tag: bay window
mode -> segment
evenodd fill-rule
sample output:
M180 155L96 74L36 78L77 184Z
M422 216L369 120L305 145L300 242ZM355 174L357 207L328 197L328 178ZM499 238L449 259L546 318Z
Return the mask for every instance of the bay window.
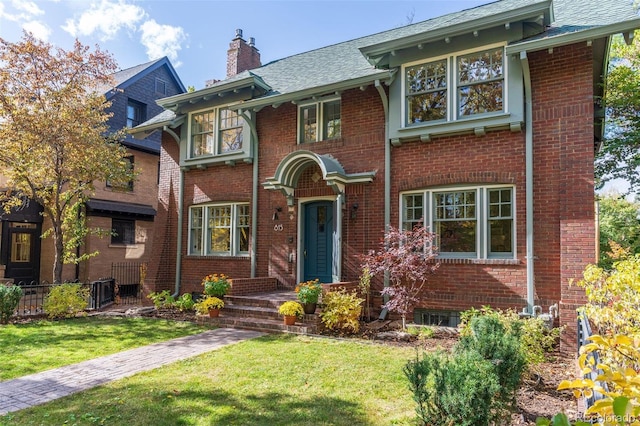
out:
M422 223L436 234L436 243L441 258L511 258L515 257L514 206L514 191L512 187L498 187L488 186L484 187L435 189L406 193L401 196L401 229L412 229L417 223Z
M236 256L249 255L249 235L250 227L249 204L232 203L230 204L214 204L194 206L190 207L189 222L189 255L219 255Z

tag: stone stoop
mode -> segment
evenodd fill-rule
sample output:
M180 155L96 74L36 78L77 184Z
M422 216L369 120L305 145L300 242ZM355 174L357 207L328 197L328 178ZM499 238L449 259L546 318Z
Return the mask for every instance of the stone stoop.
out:
M211 324L219 326L268 332L281 332L301 334L314 334L318 331L320 320L317 309L316 314L306 315L302 319L297 319L295 325L290 326L284 325L283 317L277 312L280 304L288 300L296 300L296 294L291 291L278 291L269 293L261 293L243 296L236 296L228 295L224 296L225 306L220 312L220 317L212 318L205 316L197 316L198 323Z

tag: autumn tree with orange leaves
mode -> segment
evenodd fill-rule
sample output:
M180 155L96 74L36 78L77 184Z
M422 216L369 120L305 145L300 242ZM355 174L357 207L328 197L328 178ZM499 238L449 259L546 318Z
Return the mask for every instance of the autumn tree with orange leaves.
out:
M3 200L5 211L18 208L28 199L41 204L47 228L42 237L52 237L54 247L53 282L61 283L64 263L78 263L96 253L76 256L76 250L91 230L86 227L83 205L94 192L94 181L110 181L116 184L128 182L134 177L124 158L126 154L125 148L117 142L122 135L108 135L109 105L104 95L113 84L110 75L115 72L117 66L112 56L96 47L93 51L76 40L73 49L66 51L39 40L26 32L20 42L12 43L0 38L0 173L8 180Z

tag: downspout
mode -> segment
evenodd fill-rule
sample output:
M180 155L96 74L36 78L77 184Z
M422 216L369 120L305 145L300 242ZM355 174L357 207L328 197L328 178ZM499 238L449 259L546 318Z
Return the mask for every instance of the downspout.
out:
M244 117L246 122L249 124L252 137L252 155L253 159L252 164L252 196L251 219L250 267L250 278L256 278L256 266L257 262L256 255L257 230L258 196L259 185L258 180L259 176L258 151L258 136L256 126L251 116L244 113L248 111L238 110L238 113Z
M385 135L384 144L385 148L384 157L384 216L385 232L389 230L390 224L391 182L391 145L389 141L389 100L380 80L375 80L375 87L378 91L380 96L384 112L385 120ZM384 286L389 287L389 276L388 271L385 271L384 278ZM380 314L380 319L385 319L387 315L387 310L385 307ZM388 296L384 295L384 303L388 303Z
M178 201L178 213L177 236L176 259L175 288L172 297L177 298L179 295L181 287L181 262L182 258L181 254L182 250L182 242L183 212L184 170L179 165L179 172L180 170L179 178ZM171 129L167 126L163 126L163 131L166 132L173 137L179 147L180 145L180 137Z
M525 102L525 146L526 180L525 192L526 202L526 258L527 310L529 314L534 315L534 294L535 290L534 271L534 231L533 188L533 156L532 99L531 78L528 59L526 51L520 52L520 59L523 71Z

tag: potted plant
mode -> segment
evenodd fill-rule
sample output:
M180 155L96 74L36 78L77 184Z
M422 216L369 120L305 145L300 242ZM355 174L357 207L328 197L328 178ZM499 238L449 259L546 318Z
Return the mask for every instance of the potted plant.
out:
M224 308L224 301L217 297L213 296L207 296L204 298L199 300L194 306L198 314L203 315L209 314L210 317L218 317L220 309Z
M224 274L209 274L203 278L202 283L204 290L204 294L220 298L224 296L227 292L231 286L230 278Z
M307 314L314 314L322 288L319 279L315 279L300 283L295 289L299 301L303 304L304 308L304 312Z
M301 317L304 312L302 305L298 302L294 301L287 301L280 305L279 310L279 314L284 316L284 321L285 325L291 325L295 324L296 317Z

